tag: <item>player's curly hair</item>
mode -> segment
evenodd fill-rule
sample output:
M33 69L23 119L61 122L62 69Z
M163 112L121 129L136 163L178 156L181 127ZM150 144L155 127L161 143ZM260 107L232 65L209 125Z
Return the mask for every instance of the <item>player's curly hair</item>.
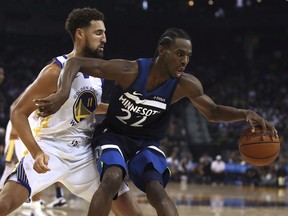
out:
M177 28L169 28L165 30L165 31L160 38L158 42L157 48L156 52L154 56L154 59L157 58L158 54L158 48L160 45L165 47L169 47L175 40L176 38L180 38L190 40L191 42L191 39L188 33L185 31L181 29Z
M69 14L65 24L65 28L67 32L71 35L73 42L75 39L75 33L77 28L81 28L90 26L90 22L93 20L99 21L98 20L104 21L104 14L96 9L97 8L92 8L86 7L84 8L77 8L75 9Z

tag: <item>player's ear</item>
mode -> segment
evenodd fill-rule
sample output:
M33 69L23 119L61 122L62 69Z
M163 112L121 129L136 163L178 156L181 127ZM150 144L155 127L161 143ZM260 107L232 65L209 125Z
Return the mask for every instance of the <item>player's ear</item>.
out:
M164 47L160 45L158 47L158 51L159 55L163 55L163 54L165 51L165 47Z
M79 39L83 39L84 37L84 33L83 29L79 28L77 28L75 32L75 39L78 38Z

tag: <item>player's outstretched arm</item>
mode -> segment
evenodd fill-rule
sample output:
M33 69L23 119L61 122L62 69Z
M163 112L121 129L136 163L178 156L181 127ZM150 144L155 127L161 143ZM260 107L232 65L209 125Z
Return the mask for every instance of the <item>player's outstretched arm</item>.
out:
M244 121L248 124L252 131L255 130L255 126L260 126L263 130L267 130L271 131L277 137L277 131L273 125L265 119L252 110L244 109L240 109L229 106L221 105L216 104L209 96L204 93L202 85L200 81L195 77L191 75L187 74L181 80L180 86L181 84L183 94L189 98L193 104L202 114L208 121L213 122L229 122Z
M38 116L45 117L54 113L59 110L68 98L73 81L75 78L77 73L80 71L91 76L116 81L117 85L123 88L128 87L137 75L137 70L138 66L135 61L131 61L119 59L108 60L108 61L100 59L92 58L76 57L72 57L67 60L58 80L58 90L54 93L45 98L38 99L34 100L34 102L40 111Z

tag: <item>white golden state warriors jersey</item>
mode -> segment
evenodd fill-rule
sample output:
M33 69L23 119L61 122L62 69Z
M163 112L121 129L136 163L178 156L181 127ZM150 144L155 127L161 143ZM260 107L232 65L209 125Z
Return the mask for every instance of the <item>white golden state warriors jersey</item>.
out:
M85 142L85 143L89 142L93 131L95 126L95 110L97 106L101 101L102 89L102 82L100 78L95 78L82 73L78 72L72 84L72 85L69 97L63 105L56 113L45 118L39 118L38 126L34 128L35 138L55 139L60 140L66 141ZM66 60L67 60L67 56L64 55L54 58L55 63L57 63L61 68L61 74Z

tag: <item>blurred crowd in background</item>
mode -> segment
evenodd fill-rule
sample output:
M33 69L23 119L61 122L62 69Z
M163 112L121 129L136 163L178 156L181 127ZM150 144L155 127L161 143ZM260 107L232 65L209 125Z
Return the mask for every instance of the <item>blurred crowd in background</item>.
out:
M175 107L167 135L160 145L166 154L172 173L173 180L180 181L182 176L186 176L188 182L225 184L230 183L264 186L282 186L287 184L288 162L288 51L288 25L288 2L283 0L266 2L258 0L228 1L217 0L204 2L182 0L156 1L146 1L148 8L143 7L145 2L141 0L97 1L71 1L66 7L56 0L37 1L27 0L18 1L4 0L0 10L0 66L5 70L5 79L0 86L0 154L2 158L6 125L9 119L9 108L11 104L35 78L40 71L53 57L67 53L73 48L69 36L65 33L64 26L65 19L72 8L85 6L96 7L105 13L108 43L105 47L105 59L114 58L122 58L135 59L141 57L152 57L156 48L157 40L166 27L182 27L192 36L193 52L187 71L198 77L202 83L205 91L215 102L240 108L251 108L273 123L278 130L281 142L281 152L273 164L263 167L253 167L242 161L238 148L238 139L246 126L244 122L219 124L207 122L185 99L179 102ZM103 101L108 101L112 83L106 82L104 88ZM218 157L223 163L214 170L212 164Z

